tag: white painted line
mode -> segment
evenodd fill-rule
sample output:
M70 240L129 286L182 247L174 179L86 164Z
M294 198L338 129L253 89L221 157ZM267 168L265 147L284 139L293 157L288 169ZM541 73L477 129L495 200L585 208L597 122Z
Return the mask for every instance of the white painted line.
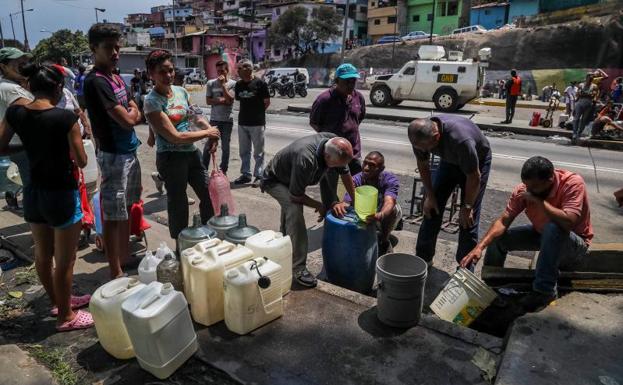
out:
M387 144L405 146L411 148L410 142L372 137L362 135L362 140ZM315 131L311 129L304 129L271 125L271 126L266 127L271 130L295 133L311 134ZM593 170L593 166L588 164L583 164L561 161L551 161L557 166L586 170ZM507 154L493 153L493 158L512 160L520 162L527 161L528 157ZM597 171L608 173L623 174L623 169L604 167L597 167Z

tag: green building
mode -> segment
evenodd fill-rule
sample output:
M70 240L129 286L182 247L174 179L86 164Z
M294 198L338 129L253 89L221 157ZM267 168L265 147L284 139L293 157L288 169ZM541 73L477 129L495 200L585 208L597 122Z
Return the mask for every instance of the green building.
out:
M408 31L420 31L430 32L431 22L434 16L434 34L443 35L448 35L455 29L464 26L465 22L462 22L464 10L464 1L458 0L407 0L407 19ZM433 15L433 4L435 4L435 11Z

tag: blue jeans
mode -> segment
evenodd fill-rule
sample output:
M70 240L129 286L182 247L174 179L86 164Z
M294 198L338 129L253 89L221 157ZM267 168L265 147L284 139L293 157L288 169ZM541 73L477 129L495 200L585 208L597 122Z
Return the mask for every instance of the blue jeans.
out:
M260 179L263 171L264 155L264 145L265 135L264 137L265 126L252 126L238 125L239 149L239 153L241 160L241 167L240 171L242 175L251 176L250 162L252 149L253 149L253 156L255 164L253 176Z
M233 122L215 121L210 121L210 125L217 127L220 132L221 156L220 169L225 173L227 173L230 155L230 142L233 125ZM207 141L205 145L203 150L202 161L205 168L209 171L209 166L211 159L211 154L209 151L208 145L209 141Z
M441 226L444 212L446 204L455 187L459 185L461 189L461 202L464 200L466 176L457 165L454 165L441 160L438 170L433 174L433 189L438 205L438 214L432 216L430 219L424 218L420 227L416 247L416 255L422 258L426 261L430 261L434 258L437 239ZM475 202L473 206L473 215L474 225L468 229L460 228L458 245L456 255L457 263L476 246L478 239L479 224L481 205L488 180L491 164L491 156L490 154L480 166L480 188Z
M537 263L533 285L533 290L547 294L556 294L556 286L560 269L569 270L573 268L586 256L588 247L585 241L575 233L566 231L554 222L548 222L541 233L537 232L532 225L525 225L512 227L503 235L492 242L486 250L484 265L503 267L508 251L533 251L540 250Z

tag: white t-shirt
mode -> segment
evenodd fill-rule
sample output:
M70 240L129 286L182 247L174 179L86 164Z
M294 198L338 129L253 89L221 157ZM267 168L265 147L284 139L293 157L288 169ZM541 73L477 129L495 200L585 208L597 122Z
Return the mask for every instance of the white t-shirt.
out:
M65 80L64 85L65 89L68 89L73 95L75 92L75 82L76 76L74 72L69 68L67 67L62 67L64 68L65 76Z
M3 119L9 106L17 100L23 98L31 101L34 100L34 96L28 91L24 88L18 84L10 80L0 77L0 119Z
M69 110L73 112L80 107L78 102L75 97L67 88L63 88L63 95L56 107ZM81 121L79 119L78 121L80 128L81 134L84 135L84 127Z

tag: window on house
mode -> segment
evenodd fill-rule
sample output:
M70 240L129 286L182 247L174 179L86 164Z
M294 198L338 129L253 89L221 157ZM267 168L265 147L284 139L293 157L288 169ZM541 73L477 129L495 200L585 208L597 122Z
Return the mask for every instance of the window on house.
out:
M434 14L430 13L427 15L427 21L432 21L433 19L433 15Z
M412 22L419 22L420 20L420 15L413 15L412 18Z
M282 9L278 8L276 10L276 14L278 17L281 13L281 10Z
M448 2L447 15L450 16L454 16L458 15L458 11L459 5L458 1L454 0L456 1L450 1Z
M258 42L258 48L262 48L263 46L263 42L259 41L261 42Z
M395 24L397 20L396 16L389 16L388 19L388 24Z
M374 19L374 25L380 25L380 19Z
M445 1L439 1L438 4L437 15L440 17L446 16L447 6L447 2Z

